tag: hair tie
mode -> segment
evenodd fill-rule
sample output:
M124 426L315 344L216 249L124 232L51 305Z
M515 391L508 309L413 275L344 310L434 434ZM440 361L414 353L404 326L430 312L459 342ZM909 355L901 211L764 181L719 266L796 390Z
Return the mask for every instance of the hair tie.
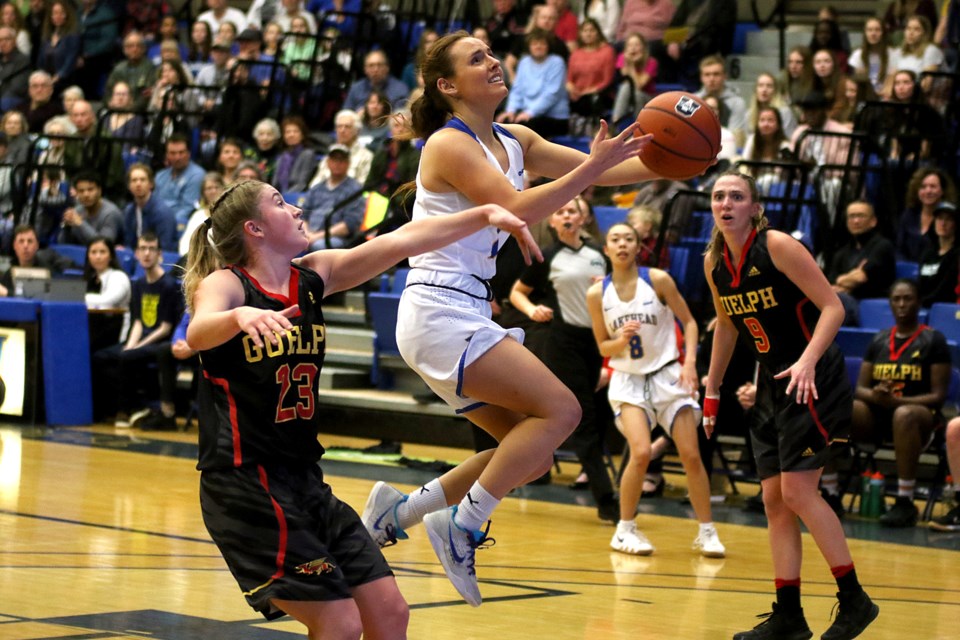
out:
M208 216L204 221L203 225L204 224L208 230L212 229L213 219L212 221L212 216Z

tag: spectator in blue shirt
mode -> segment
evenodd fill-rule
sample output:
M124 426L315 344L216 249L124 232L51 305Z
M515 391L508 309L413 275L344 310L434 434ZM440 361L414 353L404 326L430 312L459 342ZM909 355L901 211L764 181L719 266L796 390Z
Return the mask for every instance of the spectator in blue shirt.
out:
M178 233L184 228L200 197L201 187L205 172L201 167L192 161L188 140L184 134L175 131L166 142L166 157L167 167L156 174L155 185L156 196L174 213Z
M127 185L133 200L124 209L124 234L123 245L127 247L136 247L137 238L148 232L154 233L160 240L161 247L176 247L178 243L175 215L160 198L154 196L154 175L149 166L141 163L133 163L127 173Z
M356 81L351 85L344 103L344 108L359 112L363 110L367 99L373 90L378 90L386 96L390 103L392 111L396 111L405 105L409 94L409 89L405 83L390 75L390 69L389 62L384 51L374 50L367 54L364 61L364 71L365 77Z
M326 161L330 176L311 187L303 204L304 216L307 220L310 250L326 249L328 239L330 247L344 247L355 237L363 220L365 208L365 199L357 196L362 190L361 184L347 175L350 162L350 149L343 145L335 144L330 147ZM326 219L330 217L329 231L325 231Z
M517 67L516 78L510 92L505 110L496 118L499 122L524 124L544 137L551 137L567 133L570 115L569 100L565 85L566 75L566 65L559 55L549 53L549 33L535 28L526 38L528 54L521 59Z

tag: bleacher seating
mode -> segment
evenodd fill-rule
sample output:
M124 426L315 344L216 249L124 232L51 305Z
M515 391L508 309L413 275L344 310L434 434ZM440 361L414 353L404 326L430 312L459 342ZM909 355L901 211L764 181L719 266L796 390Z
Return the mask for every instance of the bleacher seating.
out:
M896 260L896 278L908 278L916 280L919 276L919 263L910 261L900 260Z
M892 327L896 324L891 306L888 298L866 298L859 301L860 328L869 329L876 331Z
M615 224L619 222L625 222L628 211L628 209L614 206L594 206L593 211L596 221L602 235L606 235L607 231Z
M936 303L931 306L928 317L927 324L941 331L949 341L960 343L960 305L948 303Z
M371 369L371 382L379 388L390 388L391 380L383 373L380 359L385 355L400 356L396 340L396 328L400 294L391 292L369 292L366 299L366 304L374 330L373 347L373 359Z
M857 327L841 327L838 331L835 341L845 356L853 356L862 358L866 350L876 333L876 329L868 329Z

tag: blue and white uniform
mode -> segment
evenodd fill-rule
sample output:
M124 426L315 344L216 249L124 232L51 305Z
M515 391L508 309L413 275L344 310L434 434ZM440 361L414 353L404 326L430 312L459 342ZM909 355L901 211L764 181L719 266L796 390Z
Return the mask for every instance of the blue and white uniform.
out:
M495 274L497 253L509 236L491 226L440 249L409 258L411 268L398 312L397 342L402 357L440 397L461 414L484 405L462 394L463 370L508 335L522 344L524 331L517 329L504 329L491 320L491 289L487 282ZM419 170L416 180L417 195L412 214L413 219L456 213L478 205L459 192L439 193L428 190L423 186ZM504 176L517 191L523 189L523 152L520 143L502 127L494 125L495 133L507 152L509 163ZM453 118L444 126L464 133L464 144L480 144L489 162L500 171L501 166L493 154L461 120Z
M681 368L674 312L658 298L650 280L648 268L640 267L634 298L627 300L620 300L610 275L604 279L601 303L604 322L610 336L618 336L625 323L633 320L640 321L641 328L622 352L611 357L608 364L613 370L609 386L608 396L620 429L621 404L629 404L641 408L646 414L651 428L659 423L669 433L678 412L688 406L699 413L699 407L693 396L679 384Z

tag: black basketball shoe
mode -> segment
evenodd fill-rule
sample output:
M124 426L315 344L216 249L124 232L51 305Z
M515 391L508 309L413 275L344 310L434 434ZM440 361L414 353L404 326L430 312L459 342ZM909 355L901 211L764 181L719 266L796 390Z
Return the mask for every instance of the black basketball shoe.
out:
M788 612L779 607L777 603L773 603L771 612L756 617L765 619L751 630L737 633L733 636L733 640L809 640L813 635L804 617L802 609L795 612Z

